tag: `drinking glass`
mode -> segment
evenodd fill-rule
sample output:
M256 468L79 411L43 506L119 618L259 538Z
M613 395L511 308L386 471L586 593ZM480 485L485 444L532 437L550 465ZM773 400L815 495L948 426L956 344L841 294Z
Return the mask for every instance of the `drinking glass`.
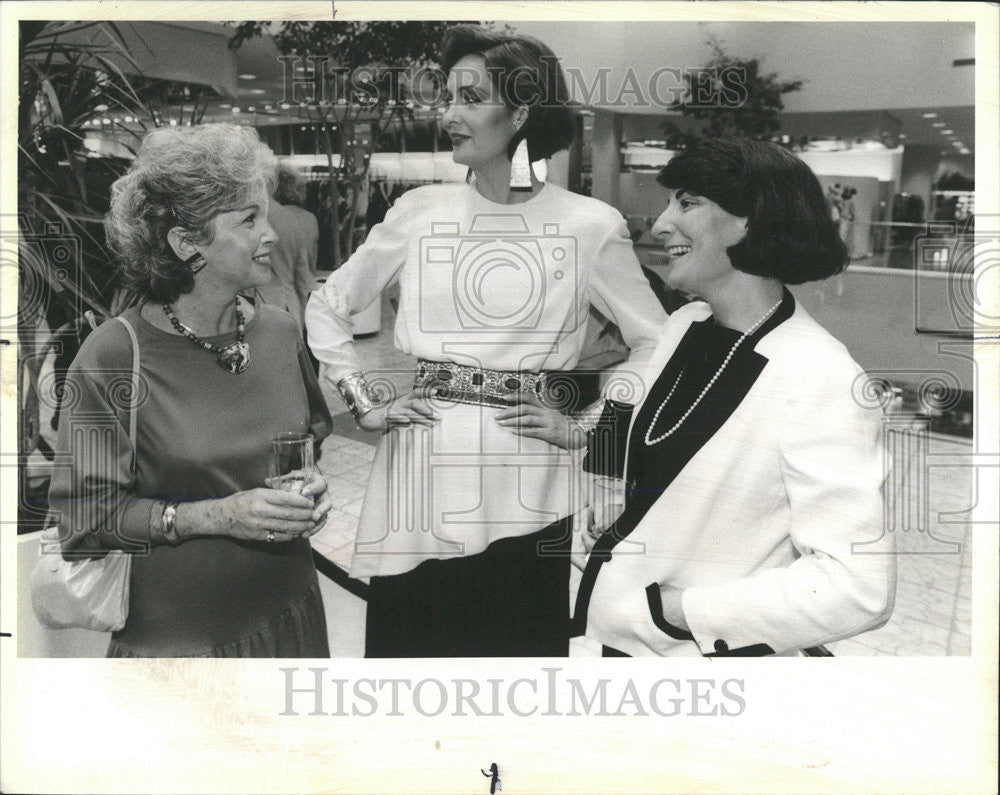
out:
M269 455L269 484L271 488L299 493L311 479L314 466L314 436L309 433L286 432L272 438L270 442Z

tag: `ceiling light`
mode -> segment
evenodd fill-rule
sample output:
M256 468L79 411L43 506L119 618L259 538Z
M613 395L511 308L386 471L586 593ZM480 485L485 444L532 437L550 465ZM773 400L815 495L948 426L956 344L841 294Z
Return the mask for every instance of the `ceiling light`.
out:
M944 129L939 132L944 135L950 135L954 134L954 131L950 129Z
M259 88L249 89L248 93L256 95L261 95L266 93L266 89L263 89Z
M247 109L248 112L253 113L256 111L255 106L249 106Z
M239 107L235 106L233 107L232 108L232 113L234 114L238 114L242 111Z
M281 103L279 107L283 110L287 110L291 107L289 103Z
M243 73L238 75L238 78L242 80L252 80L256 79L256 75L248 73Z
M928 113L923 113L921 117L929 119L937 118L938 114L936 113L930 112L926 112Z
M957 148L963 148L966 146L960 141L953 141L951 145Z
M936 122L932 123L932 126L936 128L942 128L946 126L946 124L942 122Z
M232 107L231 103L220 103L218 107L221 109L228 109Z
M965 155L971 154L971 150L967 148L963 148L959 150L959 153Z
M900 139L906 139L906 134L902 134L902 133L898 135L899 140Z

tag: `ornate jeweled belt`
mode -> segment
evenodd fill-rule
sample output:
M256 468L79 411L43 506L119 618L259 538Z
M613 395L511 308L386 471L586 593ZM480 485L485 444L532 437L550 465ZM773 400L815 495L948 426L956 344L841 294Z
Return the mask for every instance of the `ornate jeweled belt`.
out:
M414 388L435 388L439 398L457 402L486 405L496 407L506 407L511 404L503 400L503 396L519 392L527 392L541 398L545 390L546 374L520 371L500 371L479 368L447 362L437 362L419 359L417 366Z

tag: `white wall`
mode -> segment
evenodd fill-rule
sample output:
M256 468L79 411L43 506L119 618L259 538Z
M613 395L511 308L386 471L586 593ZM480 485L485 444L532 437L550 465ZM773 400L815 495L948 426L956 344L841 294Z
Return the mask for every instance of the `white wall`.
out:
M785 96L787 113L841 110L966 106L974 105L974 89L968 68L953 67L952 60L975 57L974 23L875 22L624 22L617 24L560 21L512 23L514 29L537 37L549 45L567 68L579 69L586 85L593 84L599 68L608 67L613 71L609 83L615 95L620 94L622 75L631 66L644 86L656 69L667 66L680 68L704 66L713 55L706 42L711 35L721 39L728 54L748 58L761 57L764 72L778 72L781 79L807 81L801 90ZM661 95L667 95L669 85L661 80ZM634 101L626 95L625 104L630 108Z

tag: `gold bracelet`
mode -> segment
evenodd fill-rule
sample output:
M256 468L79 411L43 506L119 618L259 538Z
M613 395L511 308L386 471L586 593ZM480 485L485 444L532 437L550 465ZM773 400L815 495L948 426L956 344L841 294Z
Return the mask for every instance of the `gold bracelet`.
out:
M165 540L171 545L177 545L181 540L178 534L175 524L178 501L170 501L165 504L163 513L161 516L161 529Z
M337 387L346 405L353 415L356 421L369 412L381 405L377 397L373 392L362 374L358 372L349 375L337 382Z

